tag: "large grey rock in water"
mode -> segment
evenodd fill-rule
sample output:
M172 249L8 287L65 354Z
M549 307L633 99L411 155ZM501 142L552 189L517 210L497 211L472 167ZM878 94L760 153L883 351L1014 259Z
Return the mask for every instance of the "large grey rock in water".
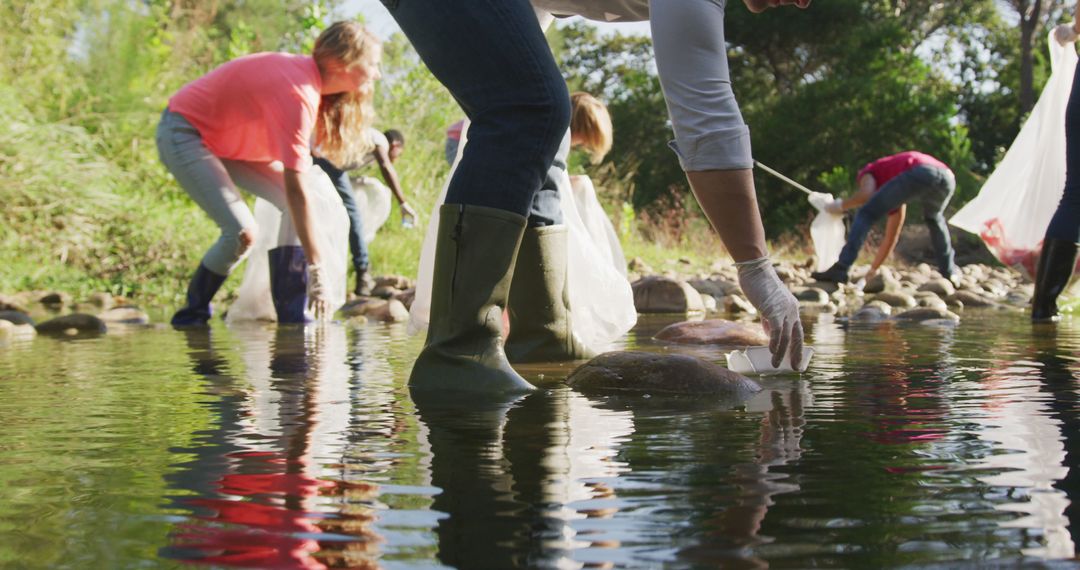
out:
M663 341L684 344L710 344L734 346L760 346L767 345L769 340L762 330L760 326L733 322L723 319L711 319L702 321L689 321L672 324L659 331L654 338Z
M74 313L52 319L37 325L38 334L63 336L92 335L105 333L107 329L105 322L93 315Z
M886 291L873 296L873 300L881 301L888 304L893 307L904 308L912 308L917 306L917 302L913 296L907 293Z
M638 313L681 313L704 312L704 305L698 292L686 282L666 277L652 276L635 281L632 285L635 306Z
M402 302L395 299L388 300L371 298L362 298L348 303L340 309L341 314L347 318L358 316L363 316L368 319L383 322L403 322L409 319L409 313Z
M643 353L639 352L609 352L596 357L575 370L567 379L568 385L582 391L628 393L684 395L706 394L735 399L745 399L762 389L759 385L748 378L716 364L689 355Z
M882 301L870 301L863 306L851 316L851 321L864 322L876 322L888 320L892 311L892 306Z

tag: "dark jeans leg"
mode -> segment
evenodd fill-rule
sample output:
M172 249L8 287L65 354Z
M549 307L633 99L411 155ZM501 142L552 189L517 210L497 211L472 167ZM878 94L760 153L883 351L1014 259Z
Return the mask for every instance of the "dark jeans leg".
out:
M471 120L467 144L448 188L446 203L492 207L527 216L543 181L569 125L570 107L567 89L528 0L382 0L433 74L447 87Z
M313 157L313 163L323 169L329 177L340 197L350 220L349 245L354 267L358 272L367 270L369 266L369 259L366 244L363 238L363 221L357 205L353 188L346 172L339 169L327 160L319 157Z
M838 264L847 269L853 265L870 230L876 222L911 199L917 190L917 186L912 178L913 169L894 178L874 193L870 199L858 210L853 221L846 241L838 260Z
M566 173L567 167L567 161L570 149L570 134L568 130L548 171L541 187L535 194L528 217L527 227L534 228L562 224L563 219L558 184L557 180L569 181Z
M955 190L955 177L950 171L934 167L925 167L933 177L933 183L926 188L924 195L919 198L923 211L923 219L929 233L934 251L934 259L940 273L946 277L951 277L957 270L954 260L954 252L944 212Z
M1045 237L1049 239L1058 239L1075 243L1080 241L1080 73L1074 77L1071 94L1067 105L1065 125L1066 129L1066 179L1063 195L1047 229ZM1079 62L1076 70L1080 72Z

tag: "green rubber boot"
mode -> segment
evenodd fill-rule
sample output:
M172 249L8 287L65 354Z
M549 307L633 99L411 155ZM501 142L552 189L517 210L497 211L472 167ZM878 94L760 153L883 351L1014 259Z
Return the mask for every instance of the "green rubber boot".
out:
M521 216L507 211L484 207L449 204L441 206L433 276L430 322L425 346L416 360L409 381L410 387L420 390L428 389L488 393L525 393L536 389L512 369L503 350L502 317L526 220Z
M526 229L519 251L509 297L510 330L505 349L511 362L546 362L589 359L595 356L595 352L586 347L574 334L572 328L572 313L569 305L567 271L567 228L563 225Z

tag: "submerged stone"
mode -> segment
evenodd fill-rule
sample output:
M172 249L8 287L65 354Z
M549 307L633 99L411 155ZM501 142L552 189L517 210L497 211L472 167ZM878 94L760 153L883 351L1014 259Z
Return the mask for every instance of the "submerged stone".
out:
M663 341L682 344L710 344L734 346L763 346L768 344L768 338L762 331L760 326L743 324L723 319L710 319L702 321L689 321L672 324L659 331L654 338Z
M575 370L567 379L568 385L582 391L653 394L716 395L738 399L745 399L760 391L761 387L754 381L719 365L692 356L673 354L658 354L639 352L609 352L596 357Z
M106 323L97 317L91 315L79 313L74 313L52 319L36 326L38 333L46 335L67 336L104 334L107 330Z

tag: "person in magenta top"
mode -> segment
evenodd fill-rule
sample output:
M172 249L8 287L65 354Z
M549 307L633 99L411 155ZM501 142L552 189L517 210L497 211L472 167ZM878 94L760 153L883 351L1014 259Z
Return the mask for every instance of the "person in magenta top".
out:
M278 243L294 243L269 250L271 291L279 322L304 322L309 308L317 318L328 310L321 256L314 238L314 223L308 210L306 171L312 166L311 145L314 140L323 155L345 162L371 151L366 131L372 120L372 83L380 77L381 43L358 22L337 22L326 29L317 39L311 56L282 53L257 53L232 60L184 86L169 101L157 129L156 138L160 159L187 193L219 225L221 236L206 252L188 287L186 305L171 318L175 326L206 324L211 315L210 300L255 241L256 223L237 188L242 187L290 214L283 217Z
M880 219L887 216L886 235L879 248L866 278L872 277L896 247L909 204L920 207L923 220L929 230L938 269L942 276L951 279L957 272L951 240L944 216L944 211L955 191L955 176L947 165L930 155L915 151L906 151L873 161L861 169L856 177L857 191L847 199L838 199L826 205L826 210L835 213L859 207L838 261L825 271L812 273L812 277L820 281L847 282L849 269L854 263L871 227Z

